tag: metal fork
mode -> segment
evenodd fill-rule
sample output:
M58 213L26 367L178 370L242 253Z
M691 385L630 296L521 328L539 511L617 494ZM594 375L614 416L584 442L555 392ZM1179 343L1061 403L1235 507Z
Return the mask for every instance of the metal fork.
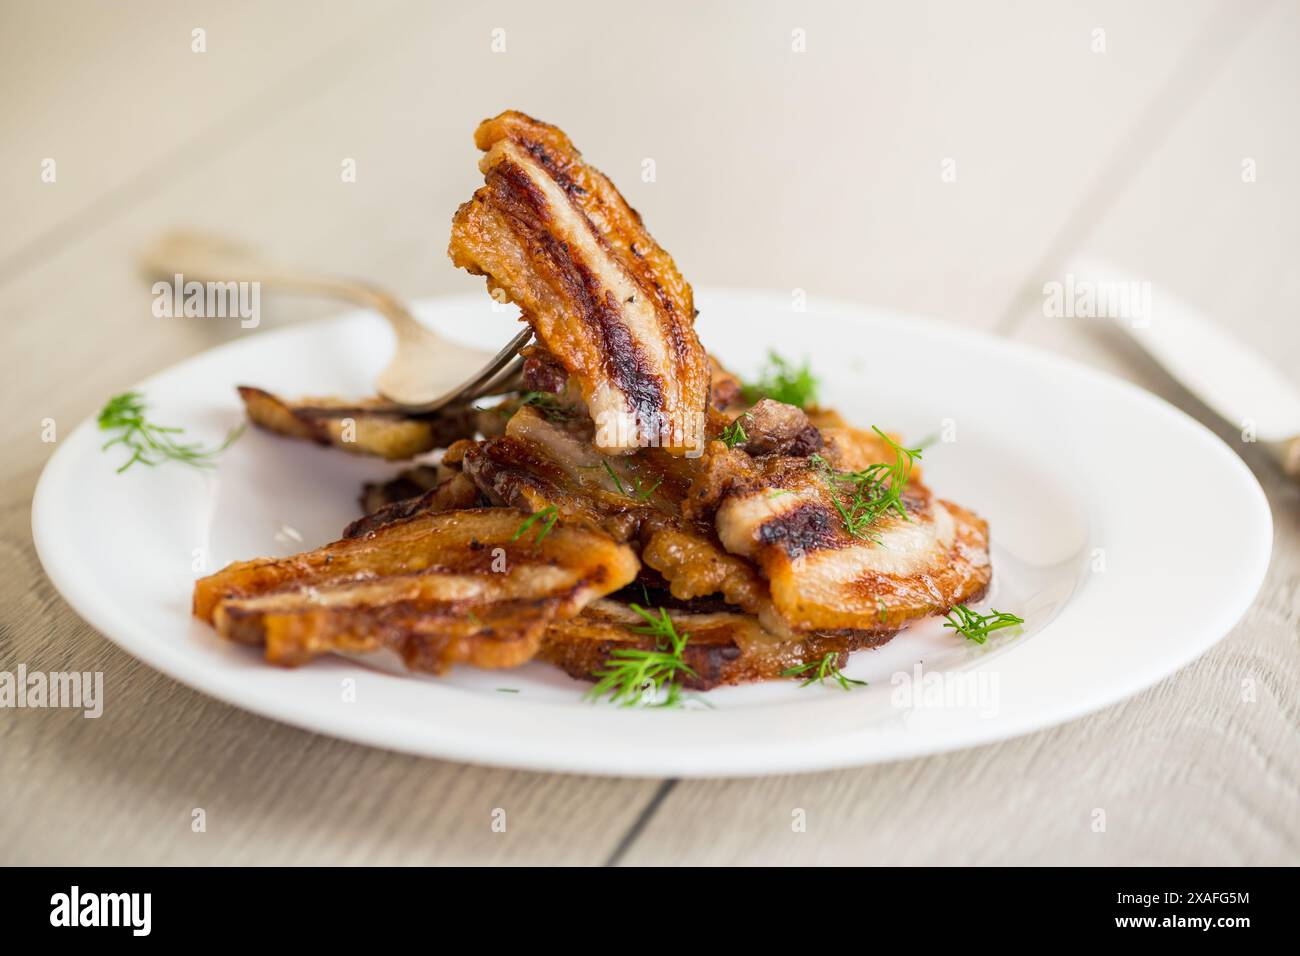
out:
M184 282L233 281L255 281L278 290L340 298L377 311L388 321L396 337L395 357L376 379L378 393L391 404L382 408L412 414L428 414L450 406L467 404L480 398L517 389L521 384L523 360L517 353L532 337L532 328L525 328L495 355L449 342L418 322L403 303L390 294L365 282L318 274L270 263L245 244L215 235L192 232L179 232L166 235L142 253L142 265L151 278L171 279L179 274ZM466 378L465 369L478 369Z

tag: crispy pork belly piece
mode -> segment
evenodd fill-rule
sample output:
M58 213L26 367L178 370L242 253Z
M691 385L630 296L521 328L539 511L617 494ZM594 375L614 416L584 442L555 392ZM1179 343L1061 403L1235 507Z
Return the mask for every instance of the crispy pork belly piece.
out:
M418 465L402 471L387 481L365 483L359 501L363 514L371 515L390 505L419 497L443 482L448 476L436 465Z
M730 448L722 441L715 439L708 442L704 455L692 462L695 466L691 481L681 505L683 514L696 519L712 521L713 515L724 494L732 485L745 481L757 481L759 474L758 467L750 456L742 450Z
M747 438L741 447L748 453L755 456L777 454L805 457L823 448L823 434L810 422L806 413L796 406L764 398L737 417Z
M847 425L820 425L819 429L823 438L823 446L820 453L829 465L837 471L859 471L873 464L893 462L895 455L894 449L874 431L855 428ZM922 466L914 462L910 474L912 481L919 481L922 474ZM901 443L901 435L889 434L891 440ZM838 413L828 413L838 418Z
M717 470L734 476L741 467L750 478L757 474L749 458L715 440L703 459L676 458L651 449L632 457L606 457L595 451L580 426L550 421L535 408L524 407L508 422L505 436L448 451L491 502L535 512L554 506L562 516L601 528L617 540L636 542L646 567L659 574L674 597L687 600L718 594L727 602L757 616L771 632L788 635L792 631L773 608L766 581L751 562L727 553L718 539L709 510L707 520L681 513L699 481L703 481L715 503L720 494L702 475ZM709 461L714 453L732 463L710 470Z
M563 395L568 389L568 374L563 365L546 351L535 345L528 345L519 351L524 358L523 374L524 388L533 391Z
M660 573L672 596L680 600L690 600L719 594L725 602L757 615L769 604L766 583L751 563L724 551L707 526L665 520L645 530L642 539L642 560L645 565Z
M453 472L423 493L390 501L376 508L347 526L343 534L343 538L354 538L368 534L388 524L424 513L475 508L484 504L478 489L468 477L460 472ZM400 484L405 480L399 477L395 481ZM428 472L438 473L435 469L428 468Z
M674 510L674 480L661 467L674 460L666 456L605 456L592 447L590 423L551 420L536 406L523 406L510 419L502 437L455 448L462 468L491 502L534 512L554 505L562 515L605 527L621 539L615 528L634 529L639 514L652 509Z
M719 411L743 407L746 403L744 396L744 386L740 378L722 366L720 362L710 354L708 358L711 372L711 387L710 398L712 406Z
M767 631L753 616L732 611L668 609L668 613L678 633L688 635L682 658L697 676L684 675L683 687L697 690L780 678L783 671L835 654L836 666L844 666L849 651L888 640L889 634L827 635L809 634L790 639ZM646 621L620 601L605 599L593 603L576 617L548 626L537 658L554 664L576 679L595 681L595 672L604 668L612 652L618 649L654 650L655 638L631 630Z
M702 522L651 517L643 521L640 530L641 557L644 567L656 571L674 599L687 601L714 596L754 616L767 632L791 640L799 636L774 606L767 581L749 561L727 553L720 544L712 527Z
M249 420L258 427L286 436L332 446L353 454L376 456L391 460L408 459L476 433L481 413L471 409L462 409L427 417L415 417L383 409L387 403L378 398L353 402L327 398L311 398L290 402L264 390L249 386L238 386Z
M442 462L462 468L493 503L534 511L554 505L564 515L584 517L597 523L614 516L656 514L675 517L710 460L675 457L651 448L630 456L604 455L592 446L590 422L552 416L543 408L526 404L510 418L501 437L478 442L463 442L450 447ZM717 441L709 443L710 452L727 453L726 445Z
M768 581L774 606L796 630L831 630L863 627L863 621L896 627L980 597L990 581L987 524L972 513L949 502L938 500L914 476L901 496L909 519L891 514L872 523L869 540L848 534L832 496L843 491L833 490L823 472L801 459L770 459L760 479L729 488L715 516L719 537L728 551L755 561Z
M195 583L193 613L231 641L264 647L267 661L291 667L330 651L364 652L387 649L398 652L411 669L438 673L460 661L481 667L511 667L532 659L547 624L573 616L591 601L628 584L639 567L635 553L596 530L558 524L539 540L537 525L517 535L525 516L509 509L476 509L424 514L381 526L373 532L290 557L239 562Z
M487 278L490 293L517 303L544 347L576 383L597 427L595 442L605 452L625 452L641 447L662 447L677 455L699 452L710 387L710 365L695 332L693 294L670 257L645 230L641 220L605 176L586 163L562 130L511 110L481 124L475 134L476 145L486 152L479 165L486 182L454 216L449 254L456 265Z

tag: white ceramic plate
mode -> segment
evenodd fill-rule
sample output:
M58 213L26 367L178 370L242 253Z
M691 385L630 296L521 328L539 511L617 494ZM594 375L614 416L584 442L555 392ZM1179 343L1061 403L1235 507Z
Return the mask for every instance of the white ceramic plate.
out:
M787 295L702 291L698 327L707 347L742 374L756 371L769 347L810 358L823 383L823 400L857 423L897 429L910 439L947 434L924 454L927 484L990 520L995 574L988 605L1021 614L1027 625L976 647L928 621L882 648L855 654L846 673L870 683L852 692L787 682L721 689L702 696L713 706L676 711L619 709L582 700L586 686L540 663L496 673L461 668L446 678L396 675L354 660L324 659L292 672L265 665L255 651L223 642L188 614L193 579L232 560L297 551L333 540L356 514L359 486L401 467L250 431L206 474L176 464L117 473L92 420L65 438L44 471L32 506L35 543L50 578L78 613L125 650L179 681L240 707L318 732L406 752L488 764L601 774L716 776L805 771L919 755L1006 738L1069 720L1130 696L1187 663L1225 635L1250 604L1266 572L1272 538L1270 511L1253 475L1225 445L1195 421L1129 384L1033 349L929 321L816 302L794 314ZM385 326L372 315L350 314L328 322L260 332L193 358L141 384L159 422L183 424L194 437L215 443L242 416L234 385L253 383L284 394L366 395L392 344ZM437 329L471 344L491 348L506 340L515 321L477 296L430 301L418 313Z

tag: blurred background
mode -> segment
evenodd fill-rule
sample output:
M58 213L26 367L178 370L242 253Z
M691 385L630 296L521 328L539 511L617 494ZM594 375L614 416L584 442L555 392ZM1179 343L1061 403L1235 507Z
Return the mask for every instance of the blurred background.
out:
M257 241L272 253L304 264L367 277L410 297L477 289L480 282L454 270L444 254L452 212L480 181L471 135L477 121L514 107L561 126L610 175L693 283L807 290L1009 331L1041 314L1042 283L1060 277L1062 260L1082 251L1108 258L1266 343L1270 322L1296 322L1300 273L1291 266L1300 247L1295 170L1299 168L1300 8L1295 2L566 3L563 14L538 3L138 2L127 5L3 0L0 29L0 280L6 313L20 319L21 377L73 362L76 337L48 333L94 313L96 323L137 319L150 300L133 267L133 253L173 225L217 229ZM167 335L132 341L134 369L97 364L102 394L196 344L183 337L234 334L225 323L175 323ZM321 313L335 306L286 300L265 310L269 322ZM356 182L342 182L341 163L355 159ZM43 161L56 160L57 181L42 181ZM1267 312L1270 321L1237 323L1245 313ZM654 161L654 182L643 181L643 162Z
M545 821L539 842L511 842L514 861L657 859L731 861L783 860L1181 862L1295 861L1295 723L1286 706L1235 707L1242 662L1269 669L1293 701L1300 513L1298 488L1103 323L1044 318L1043 291L1076 255L1100 256L1228 326L1295 377L1300 366L1300 123L1300 4L1293 0L822 2L491 3L137 0L0 0L0 306L5 404L23 411L1 417L3 549L18 569L5 588L5 639L15 658L104 670L160 706L123 708L89 735L81 720L13 725L4 841L11 859L54 861L408 861L436 842L441 859L490 859L502 845L463 825L476 793L494 786ZM234 711L147 671L78 621L41 576L28 533L30 492L49 452L34 424L46 415L71 425L144 376L241 332L236 322L151 322L151 290L136 266L139 249L172 227L204 228L247 239L289 262L372 280L410 299L483 288L446 258L451 213L481 181L471 134L480 120L510 107L559 125L617 183L692 284L793 290L926 314L1059 351L1144 384L1215 428L1252 466L1271 498L1279 537L1269 582L1248 619L1208 657L1120 708L1026 740L918 762L799 779L797 797L786 780L684 783L666 796L655 781L585 781L581 795L550 778L413 760L327 740ZM232 823L220 842L189 846L155 823L215 780L226 782ZM841 839L794 845L753 835L772 806L837 806ZM1126 822L1124 839L1106 843L1039 810L1069 806L1084 776ZM325 315L336 303L266 296L261 329ZM374 830L355 814L380 816L399 793L402 813ZM637 843L642 806L663 807ZM95 753L93 780L75 771ZM202 727L203 753L186 746Z

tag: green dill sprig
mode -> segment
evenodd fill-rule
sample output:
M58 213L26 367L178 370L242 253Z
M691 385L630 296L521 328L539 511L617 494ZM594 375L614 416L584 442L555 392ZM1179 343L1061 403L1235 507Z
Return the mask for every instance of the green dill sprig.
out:
M665 608L659 608L657 615L636 604L630 604L631 609L648 623L629 627L632 632L655 637L655 648L651 650L619 648L611 652L602 669L592 673L600 679L586 696L594 701L609 695L609 701L625 707L636 706L652 688L655 697L667 686L666 696L663 701L647 705L653 707L676 707L682 703L680 675L698 677L697 673L683 660L683 652L690 633L678 633Z
M174 437L183 432L184 428L155 425L146 419L146 403L142 394L132 391L113 396L101 410L97 419L100 430L120 432L102 446L101 451L120 444L131 452L131 457L116 470L120 474L137 462L152 467L168 461L176 461L198 468L209 468L215 466L213 460L238 439L245 429L242 425L230 431L224 441L216 448L204 448L199 443L179 441Z
M832 502L839 513L846 531L852 536L879 542L879 537L872 529L875 522L891 510L904 520L910 520L902 496L910 477L915 461L922 458L922 448L906 448L895 442L874 424L873 431L895 451L894 463L875 463L856 471L835 471L819 453L810 456L809 461L815 467L821 469L831 483L849 484L851 488L846 497L832 486Z
M797 366L774 351L770 351L767 364L761 372L758 381L744 384L742 392L745 400L752 404L763 398L770 398L776 401L804 408L814 405L817 400L818 382L807 361Z
M561 402L556 394L540 391L531 390L523 392L518 401L519 406L531 405L537 408L547 420L556 423L571 421L575 416L574 410Z
M854 686L867 686L867 682L847 677L837 666L838 652L831 651L818 660L782 670L781 677L797 677L812 672L799 686L805 687L815 683L821 684L828 678L833 679L844 691L851 691Z
M540 412L545 419L553 423L562 424L572 421L577 417L573 408L563 403L557 395L547 392L530 390L522 392L514 398L508 398L493 405L478 410L486 411L504 418L509 418L524 406L532 406Z
M558 512L556 506L552 505L531 514L523 521L509 541L514 542L524 535L534 524L540 521L542 525L533 542L534 547L538 546L554 527L558 519Z
M954 630L968 639L978 644L985 644L989 634L997 630L1024 624L1023 619L1013 614L993 609L991 614L985 615L973 611L964 604L959 604L946 615L946 622L943 626Z
M748 442L749 438L742 424L741 419L754 417L748 412L744 412L729 424L718 437L729 449Z
M630 498L641 503L645 503L659 486L662 482L662 477L648 488L643 488L640 476L634 477L631 489L627 488L606 459L603 464L606 471L613 482L619 494L625 497Z

